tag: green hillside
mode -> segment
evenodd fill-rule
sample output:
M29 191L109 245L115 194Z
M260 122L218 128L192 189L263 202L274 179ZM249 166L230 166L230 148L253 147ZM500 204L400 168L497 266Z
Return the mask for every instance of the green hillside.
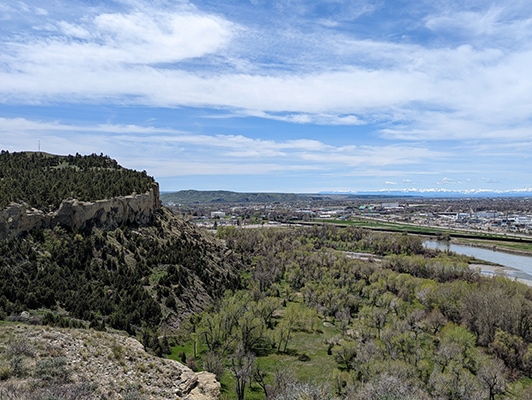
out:
M161 195L161 200L166 204L172 203L177 204L208 204L225 203L229 204L250 203L261 203L290 202L314 200L325 200L329 196L319 195L291 194L289 193L245 193L219 190L215 191L182 190L182 191L163 193Z
M29 311L35 322L56 325L119 329L134 334L146 334L142 341L159 352L163 351L157 340L151 341L164 328L176 328L188 314L200 311L223 293L225 289L239 287L238 262L225 254L226 248L217 240L204 234L181 218L164 208L155 211L150 224L132 226L125 224L110 230L93 225L75 232L60 226L35 229L8 240L0 241L0 318L16 318L24 311ZM25 201L37 208L54 210L66 197L91 200L143 192L151 188L154 180L145 173L124 169L107 156L53 156L37 153L11 153L3 152L0 157L2 207L10 201Z
M420 235L380 232L354 226L319 225L281 228L269 227L246 229L234 226L220 227L215 237L164 207L155 209L148 223L107 228L92 224L78 230L59 226L34 229L0 242L0 320L107 331L118 330L137 337L150 352L180 360L191 368L210 371L221 381L223 399L268 400L308 399L353 400L532 399L532 287L503 277L486 277L470 266L475 260L448 252L424 249ZM0 160L3 187L18 193L6 195L6 201L23 200L43 209L53 209L63 198L79 195L88 200L145 191L154 181L143 172L127 171L105 155L55 157L36 153L3 154ZM3 385L12 387L14 378L27 379L29 372L20 371L21 362L34 360L19 343L4 339L10 353L0 358L0 399ZM231 192L211 192L211 201L282 201L296 195L238 194ZM97 191L82 181L90 174L98 174L104 182ZM185 191L189 199L208 201L205 192ZM139 371L155 370L157 365L134 364ZM117 347L111 357L120 358L122 353ZM67 365L50 362L60 371ZM43 359L54 357L43 350Z

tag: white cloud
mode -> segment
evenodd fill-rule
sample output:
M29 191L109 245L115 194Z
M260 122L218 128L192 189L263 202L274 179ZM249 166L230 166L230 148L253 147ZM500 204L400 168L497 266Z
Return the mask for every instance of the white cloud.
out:
M457 6L446 9L436 14L428 15L425 19L425 26L439 34L460 38L473 44L492 46L500 46L504 44L507 48L518 48L530 38L532 34L531 30L532 20L529 16L532 9L529 2L521 1L513 1L496 5L480 2L477 6L473 5L468 8L461 3Z
M91 34L88 29L82 26L69 23L65 21L61 21L58 23L58 27L63 34L68 37L72 39L91 39Z
M5 48L13 61L20 65L18 69L30 75L39 75L50 68L61 67L70 75L95 70L112 68L115 72L120 72L120 64L143 65L162 63L172 63L203 56L218 51L229 43L234 28L231 23L216 16L179 10L170 10L144 9L140 11L132 11L128 13L103 13L72 22L61 20L55 22L57 34L42 39L29 37L24 41L14 41L8 38ZM31 68L37 64L44 68Z
M45 104L51 101L92 102L103 101L169 107L185 106L222 108L233 114L248 115L301 124L338 125L355 125L393 120L400 123L382 130L384 137L404 140L447 139L468 137L491 139L503 132L515 138L526 135L532 104L529 94L532 90L528 67L532 62L532 50L525 40L520 46L500 47L475 43L434 47L390 41L362 40L351 34L328 30L304 36L296 27L277 40L267 26L247 28L218 15L202 12L190 4L181 3L171 8L132 2L129 8L119 11L96 11L82 18L70 20L46 18L42 26L54 26L56 31L41 38L32 36L20 40L9 37L0 53L0 81L0 101ZM434 30L454 29L451 22L473 31L466 34L472 37L480 33L491 36L502 33L509 38L513 31L523 35L531 21L525 18L507 17L509 11L501 6L479 12L446 10L443 14L427 16L426 25ZM259 36L269 52L282 63L264 65L256 59L258 48L244 38L252 31ZM349 19L374 11L369 3L358 2ZM329 5L333 11L348 8L349 4L332 1ZM289 39L288 49L276 45ZM303 16L313 11L300 9Z
M457 183L454 180L446 177L437 182L438 185L445 185Z
M486 11L481 12L465 11L453 12L448 14L431 16L426 19L426 27L433 30L448 32L455 34L459 31L465 34L482 35L492 35L496 29L496 27L499 23L502 12L502 8L491 8Z
M0 77L5 83L0 91L0 100L6 102L17 101L46 102L52 99L69 99L73 101L94 101L102 99L159 106L190 106L223 107L236 110L243 115L259 116L288 122L329 125L356 125L394 116L409 123L403 125L402 129L388 128L382 131L389 137L408 139L443 138L470 136L487 138L499 135L497 124L504 126L511 120L513 127L507 131L514 136L523 136L527 130L522 126L531 116L529 94L532 88L526 67L532 63L532 53L515 54L502 60L499 52L477 54L470 49L439 52L424 52L422 62L417 61L416 71L383 69L373 71L344 66L343 70L301 75L284 73L273 76L233 74L210 75L202 73L198 74L177 69L163 69L147 65L128 65L125 61L154 62L178 57L162 50L151 56L143 44L131 50L92 43L86 44L54 40L43 50L36 44L23 45L17 50L25 54L22 60L12 56L0 56L13 67L0 71ZM440 65L445 57L459 74L454 77L440 76ZM439 111L427 111L419 108L423 103L433 108L445 107ZM87 32L79 31L77 36L83 36Z
M302 124L307 124L328 125L332 126L339 125L361 125L365 123L355 115L324 114L296 113L282 114L267 112L260 112L248 111L249 115L281 121Z
M48 16L49 14L47 10L43 8L37 7L34 10L35 14L39 16Z

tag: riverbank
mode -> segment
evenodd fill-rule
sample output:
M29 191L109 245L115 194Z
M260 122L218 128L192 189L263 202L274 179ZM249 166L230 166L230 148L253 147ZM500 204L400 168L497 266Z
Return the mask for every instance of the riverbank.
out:
M532 256L532 250L515 248L516 247L509 247L508 243L488 241L480 239L469 239L451 238L451 242L457 244L476 247L485 249L489 250L506 252L512 254L519 255Z
M472 268L480 269L483 274L505 276L511 279L516 279L528 285L532 282L532 257L529 253L521 254L516 254L516 252L509 252L500 247L495 248L492 246L479 246L477 241L474 246L470 241L465 243L454 240L442 241L426 240L423 244L424 247L430 249L438 249L442 251L449 251L470 257L470 261Z
M512 268L502 266L485 264L478 263L474 263L469 265L470 268L474 270L480 270L482 274L486 275L506 277L506 278L518 281L532 288L532 280L521 278L513 277L514 273L519 272L519 270Z

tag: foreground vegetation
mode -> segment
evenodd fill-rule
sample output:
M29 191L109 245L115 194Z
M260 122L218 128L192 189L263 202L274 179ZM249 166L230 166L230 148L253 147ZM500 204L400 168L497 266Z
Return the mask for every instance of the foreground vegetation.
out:
M424 250L419 237L403 234L378 233L352 227L317 226L312 228L277 229L219 229L219 235L247 266L246 290L230 291L209 310L190 319L181 337L182 347L176 348L182 360L216 373L224 384L227 398L246 399L289 399L293 398L346 399L466 399L529 398L532 392L525 384L532 371L532 292L527 286L502 278L486 278L470 268L466 257ZM348 252L370 252L382 257L382 261L365 261L348 257ZM304 392L309 397L296 397Z
M178 393L181 398L206 399L196 395L197 391L209 394L208 398L214 400L218 392L217 387L211 387L208 380L196 375L186 368L168 360L146 353L140 343L121 332L103 332L90 329L77 329L42 326L18 322L0 322L0 399L5 400L160 400L175 399Z

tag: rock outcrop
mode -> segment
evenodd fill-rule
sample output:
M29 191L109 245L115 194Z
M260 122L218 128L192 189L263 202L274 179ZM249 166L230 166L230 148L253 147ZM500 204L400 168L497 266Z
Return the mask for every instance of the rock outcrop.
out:
M0 366L10 364L9 358L19 357L25 371L24 375L34 377L29 380L14 373L0 381L0 399L5 391L7 399L10 388L17 387L19 398L48 398L47 396L39 397L60 390L73 392L84 388L90 390L90 395L82 398L105 398L111 400L117 400L127 398L158 400L215 400L220 398L220 383L216 381L214 374L206 372L195 373L191 369L176 361L155 357L145 352L143 346L136 339L116 333L100 332L92 330L63 329L21 324L6 324L3 328L5 333L0 340L0 344L8 350L5 356L0 356ZM46 376L41 376L43 363L57 370L48 370ZM1 343L8 338L8 342Z
M151 221L155 212L161 207L158 184L154 183L151 189L147 193L123 196L92 202L85 202L74 199L64 200L56 211L49 213L33 208L24 203L12 203L6 208L0 211L0 240L4 240L38 228L52 228L59 225L74 231L93 226L100 226L106 228L112 228L124 224L132 224L145 225Z

